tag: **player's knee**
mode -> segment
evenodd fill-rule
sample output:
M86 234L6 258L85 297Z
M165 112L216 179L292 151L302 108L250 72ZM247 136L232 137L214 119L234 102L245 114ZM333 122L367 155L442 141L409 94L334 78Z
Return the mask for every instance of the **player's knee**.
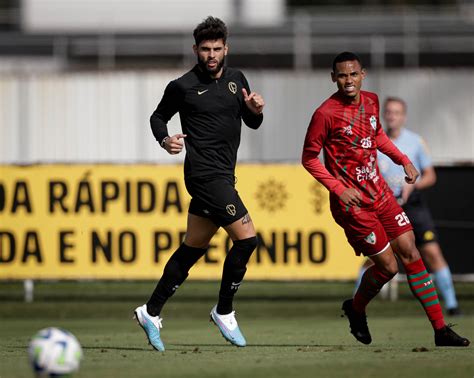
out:
M247 251L251 252L250 253L250 255L257 246L258 242L258 240L256 236L252 236L252 237L245 239L241 240L237 240L233 243L236 244L237 244Z
M165 266L164 271L164 277L173 277L177 281L181 283L187 278L189 270L206 252L206 249L202 248L197 248L191 247L183 243L173 254L170 258Z
M444 260L444 257L441 249L438 243L436 242L428 242L430 243L425 243L419 246L419 250L423 257L424 258L432 260L435 262Z
M396 262L390 264L385 267L384 266L383 272L385 275L391 279L392 278L399 272L398 265Z
M192 246L182 243L180 246L171 257L169 261L175 261L179 266L181 270L187 274L189 270L206 252L208 248L201 248Z
M404 239L399 240L398 249L397 253L400 258L404 264L409 263L416 261L421 258L420 252L418 250L415 243L415 239L413 235L414 234L410 234L403 238Z
M237 240L233 242L233 245L226 258L225 264L233 266L240 269L245 268L253 252L257 246L258 241L256 235L247 239Z
M390 279L394 277L398 272L398 263L395 257L393 255L393 258L378 262L376 265L377 268L382 274Z
M402 250L402 252L399 256L402 261L403 264L411 263L420 259L422 257L414 244L409 246L408 246Z

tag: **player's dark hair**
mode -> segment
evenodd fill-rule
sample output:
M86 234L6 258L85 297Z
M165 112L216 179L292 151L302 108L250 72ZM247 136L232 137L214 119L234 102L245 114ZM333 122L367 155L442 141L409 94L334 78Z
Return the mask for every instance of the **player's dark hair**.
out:
M358 61L362 69L364 67L360 58L357 54L350 52L345 51L339 54L333 59L332 69L334 73L336 70L336 64L339 63L349 61Z
M392 96L385 98L383 108L385 112L386 107L389 102L397 102L401 104L405 114L407 111L407 106L406 102L402 99L398 97Z
M202 41L213 40L211 41L222 39L225 45L228 34L227 28L224 22L218 18L209 16L196 27L193 33L194 39L197 47Z

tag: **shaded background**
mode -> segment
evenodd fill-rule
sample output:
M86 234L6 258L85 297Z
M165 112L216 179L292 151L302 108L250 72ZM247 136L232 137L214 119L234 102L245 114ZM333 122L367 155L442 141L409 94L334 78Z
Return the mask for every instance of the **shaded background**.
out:
M262 93L267 103L263 127L256 133L244 128L239 156L240 162L287 162L299 164L302 143L310 117L315 108L336 89L329 76L332 59L339 51L350 50L360 54L368 71L365 89L377 92L381 99L389 95L402 96L408 103L409 127L423 136L429 144L439 177L438 185L429 191L429 199L440 233L442 245L455 273L474 272L474 260L468 253L474 240L474 202L470 193L474 177L474 99L471 91L474 86L474 4L470 1L386 1L208 0L197 2L189 0L91 1L37 0L9 1L1 0L0 8L0 164L72 163L181 163L183 155L171 156L158 149L149 129L148 118L161 97L166 84L186 71L194 64L192 31L196 24L210 14L223 18L230 30L228 64L242 69L248 77L253 89ZM170 121L170 132L179 131L179 117Z
M409 127L423 135L430 145L439 178L437 186L427 192L446 256L455 273L456 288L464 316L456 319L456 331L473 340L474 291L473 280L474 210L472 191L474 183L474 6L471 0L400 0L388 1L366 0L41 0L0 0L0 165L114 163L152 163L159 169L162 164L180 164L184 155L170 157L154 142L148 119L161 97L166 84L194 65L192 29L209 14L221 17L230 28L228 64L242 69L255 90L263 94L267 102L263 127L255 133L244 128L239 156L241 163L289 163L299 165L304 134L313 110L336 89L330 78L330 66L334 56L345 49L359 53L369 72L364 88L378 93L381 99L394 95L406 98L409 108ZM347 320L340 317L342 300L352 294L353 282L302 282L248 281L242 286L236 299L239 320L250 346L238 350L226 344L207 319L218 293L219 281L187 281L165 307L163 337L168 352L158 355L144 341L142 332L130 318L133 309L147 299L156 283L151 281L24 281L0 282L0 376L19 378L32 376L25 356L29 340L39 329L52 325L70 330L78 337L86 354L77 377L299 377L316 376L335 378L358 376L373 377L429 376L433 378L474 376L472 348L433 348L431 329L405 283L399 285L398 302L375 300L370 306L370 325L375 344L363 347L350 336ZM5 219L13 219L0 205L0 230L10 228ZM170 121L170 132L179 131L179 116ZM345 253L338 253L341 259L350 260ZM0 174L0 197L4 179Z

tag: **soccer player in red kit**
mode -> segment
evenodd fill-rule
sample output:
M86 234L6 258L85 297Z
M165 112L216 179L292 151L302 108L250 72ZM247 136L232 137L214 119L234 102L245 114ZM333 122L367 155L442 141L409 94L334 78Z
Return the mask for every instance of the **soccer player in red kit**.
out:
M420 175L407 156L403 155L385 134L379 120L379 102L376 94L360 90L366 74L357 55L346 51L334 58L332 79L339 89L314 112L306 134L302 158L303 166L330 191L330 209L335 220L344 230L347 238L357 255L362 254L369 257L375 264L365 272L358 290L353 298L344 301L342 308L349 320L351 332L357 340L365 344L370 344L372 340L367 323L366 306L398 271L397 255L405 268L409 285L414 295L421 303L433 327L436 346L469 346L469 340L458 335L445 323L435 287L416 248L412 227L408 218L396 201L392 192L380 174L377 164L377 149L404 167L407 183L413 184ZM319 159L320 149L324 149L324 166Z

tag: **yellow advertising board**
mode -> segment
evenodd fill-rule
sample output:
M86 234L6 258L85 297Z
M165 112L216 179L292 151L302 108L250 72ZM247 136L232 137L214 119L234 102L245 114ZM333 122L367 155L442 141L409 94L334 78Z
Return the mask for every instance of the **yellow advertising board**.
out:
M135 165L37 165L33 166L0 166L0 279L156 279L160 277L165 263L180 243L185 233L187 213L190 198L185 189L181 166ZM283 280L304 279L350 279L356 276L361 260L354 255L340 227L335 224L329 211L328 192L299 165L241 165L237 169L237 188L255 224L260 242L250 261L246 278ZM225 254L232 244L224 230L220 229L213 239L208 252L191 270L190 279L220 279Z

